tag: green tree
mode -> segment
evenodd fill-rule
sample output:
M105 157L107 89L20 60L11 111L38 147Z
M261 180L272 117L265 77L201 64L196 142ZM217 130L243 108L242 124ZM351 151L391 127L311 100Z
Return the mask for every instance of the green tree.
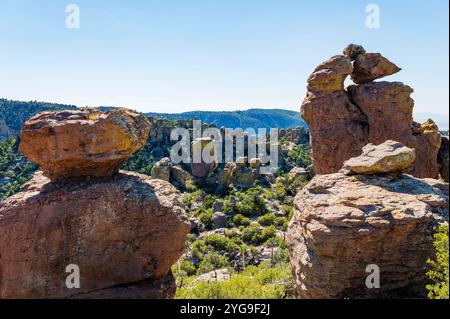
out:
M449 242L448 233L449 229L447 224L440 227L439 232L434 235L435 239L435 243L434 243L437 252L435 260L428 260L428 264L430 265L431 269L428 271L427 276L433 283L427 285L426 287L428 291L428 297L431 299L449 299Z

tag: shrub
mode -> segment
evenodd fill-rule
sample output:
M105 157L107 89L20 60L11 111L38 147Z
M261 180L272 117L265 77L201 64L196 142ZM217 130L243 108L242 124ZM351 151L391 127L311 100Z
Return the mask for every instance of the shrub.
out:
M276 235L276 230L275 226L271 225L272 226L265 227L262 231L261 236L262 234L262 241L265 242L272 238L274 238Z
M200 221L205 227L207 229L212 229L213 225L213 214L211 210L205 210L207 211L203 211L198 217Z
M259 225L255 224L251 224L250 226L246 227L243 231L242 235L242 239L247 243L256 245L260 244L264 241L262 232L263 232L262 228Z
M273 213L268 213L258 218L257 220L260 225L265 226L274 225L276 219L276 215Z
M197 271L197 275L199 275L213 271L215 269L219 269L226 268L230 267L230 263L228 259L223 255L220 254L216 252L212 252L204 256L204 258L200 263Z
M449 299L449 242L448 233L449 229L447 224L440 227L439 232L435 234L435 243L434 243L437 252L435 260L428 260L428 264L430 265L431 269L427 272L427 277L433 282L425 287L429 290L428 297L431 299Z
M263 263L259 266L248 266L245 271L238 274L233 274L230 280L220 282L214 281L209 283L203 282L195 282L193 277L184 287L177 290L176 299L276 299L293 298L295 290L291 271L289 265L286 263L279 264L272 268L268 263Z
M235 227L244 226L248 226L251 224L251 220L250 219L246 217L241 214L238 214L233 217L232 222Z

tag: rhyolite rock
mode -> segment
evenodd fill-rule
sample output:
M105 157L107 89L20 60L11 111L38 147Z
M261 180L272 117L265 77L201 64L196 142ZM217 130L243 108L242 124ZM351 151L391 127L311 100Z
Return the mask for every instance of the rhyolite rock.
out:
M343 50L343 54L349 58L352 61L356 60L359 55L364 54L366 53L365 48L364 50L363 46L354 44L350 44Z
M414 164L416 157L414 149L409 148L398 142L390 140L378 145L369 144L364 147L360 156L349 159L344 164L344 170L348 170L350 173L370 175L371 174L400 173L406 171Z
M302 118L307 122L309 128L314 172L318 174L326 174L338 172L345 161L360 154L361 148L369 143L377 145L383 143L387 140L394 140L416 150L416 162L409 172L414 176L421 178L438 178L439 172L438 153L441 145L439 130L431 120L421 124L413 123L413 114L414 100L410 97L413 92L412 88L399 82L372 82L373 80L401 71L398 67L379 54L366 53L362 46L351 44L344 49L344 56L335 56L318 66L308 80L308 89L307 96L303 102L301 109ZM351 74L354 82L359 84L350 86L344 89L344 79Z
M318 175L296 196L294 203L295 211L287 232L287 239L291 264L299 298L379 298L426 297L425 285L426 261L434 256L433 235L439 225L448 221L448 184L432 179L418 179L408 175L355 175L351 176L341 173ZM366 285L366 278L372 273L365 271L369 265L377 265L380 271L380 289L369 289Z
M153 165L151 172L151 177L155 179L160 179L169 182L171 177L171 168L173 164L170 159L170 158L167 157L162 159Z
M22 192L10 197L0 204L0 298L172 298L175 292L175 282L170 269L183 253L187 233L190 227L179 192L167 182L150 178L144 175L126 172L101 178L71 179L52 181L38 172L24 188ZM72 264L79 265L81 289L68 289L65 284L66 266Z
M40 113L26 122L23 127L21 138L20 151L33 162L37 163L42 171L52 179L62 178L72 176L105 176L115 174L119 169L120 165L135 152L146 144L150 128L150 124L145 116L136 114L124 109L118 109L106 112L90 108L69 111L54 111Z
M412 88L399 82L375 82L349 86L348 91L353 102L356 103L363 113L367 116L368 124L370 128L368 142L375 144L380 144L389 139L397 141L406 144L412 137L413 112L414 102L410 95L414 92Z
M416 152L416 162L409 173L416 177L423 178L439 178L439 151L441 147L441 137L438 126L430 119L421 124L413 122L413 137L408 146L413 147Z
M362 147L367 144L369 131L366 117L361 111L349 98L344 88L345 78L352 73L352 65L349 58L341 55L333 57L318 66L308 80L308 91L301 108L302 118L307 122L310 133L314 168L317 174L325 174L338 171L345 160L360 154Z
M382 78L386 76L392 75L402 70L401 69L382 55L378 53L365 53L357 56L353 64L354 68L351 77L354 83L359 84L373 81L373 80Z

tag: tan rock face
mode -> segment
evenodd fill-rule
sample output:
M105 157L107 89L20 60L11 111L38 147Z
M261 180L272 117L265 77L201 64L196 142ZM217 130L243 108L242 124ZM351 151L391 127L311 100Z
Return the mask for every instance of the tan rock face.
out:
M387 76L394 74L400 71L401 69L382 55L378 53L367 53L358 55L354 63L354 69L351 75L352 80L357 84L369 82Z
M362 149L363 153L359 156L350 159L344 163L344 169L348 170L352 173L368 175L373 174L398 173L404 172L412 167L415 161L416 157L414 149L409 148L402 144L391 140L389 140L384 143L376 146L372 144L369 144Z
M413 123L413 126L417 125L418 131L414 131L412 141L410 145L416 150L416 162L410 173L415 176L421 178L438 178L439 174L439 164L438 157L441 144L441 136L438 127L431 119L421 124Z
M307 122L309 128L312 148L314 170L319 174L325 174L338 171L342 167L342 163L351 157L358 156L363 146L367 144L368 134L367 119L358 107L351 102L344 90L344 79L353 71L350 59L344 56L336 56L320 65L308 79L308 91L307 96L303 102L301 109L302 118Z
M424 280L427 259L434 255L433 232L439 224L448 218L448 185L437 180L414 178L408 175L396 176L356 175L350 176L340 173L316 176L295 198L295 213L288 230L287 237L291 262L299 296L303 298L346 298L399 297L426 297ZM368 275L366 271L367 265L378 265L380 272L380 289L368 289L365 283Z
M352 101L358 105L363 113L367 116L370 129L369 136L369 142L375 144L380 144L390 139L406 144L409 143L412 137L412 126L413 118L412 114L414 102L410 96L413 92L413 89L399 82L375 82L358 85L353 85L347 88Z
M83 109L75 111L61 111L40 113L25 123L23 129L20 151L31 160L40 165L40 169L52 179L63 178L71 176L106 176L117 172L121 164L135 152L146 144L150 128L150 124L145 117L123 109L115 110L104 113L95 109Z
M9 198L0 204L0 298L164 298L173 297L175 290L174 280L169 269L182 255L189 226L178 191L168 183L160 180L153 180L144 175L122 172L117 175L95 179L74 179L52 182L38 172L22 192ZM81 289L67 289L65 285L67 274L64 267L74 263L80 267Z

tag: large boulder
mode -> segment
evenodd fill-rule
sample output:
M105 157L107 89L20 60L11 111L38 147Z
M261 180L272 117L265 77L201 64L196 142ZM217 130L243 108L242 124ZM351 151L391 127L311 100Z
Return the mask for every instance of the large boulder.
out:
M325 174L338 171L342 167L342 163L349 158L359 155L362 147L367 144L369 131L366 117L356 105L351 102L344 88L344 81L352 72L353 68L349 58L341 55L331 58L317 67L308 80L308 91L301 108L301 116L307 123L309 127L313 158L313 163L316 173Z
M299 298L344 298L403 297L426 297L425 286L426 261L435 254L433 243L433 234L439 224L448 220L448 184L432 179L418 179L408 175L355 175L351 176L341 173L317 176L295 197L295 212L287 232L287 239L292 267ZM380 271L380 287L370 289L366 285L366 280L373 270L374 264Z
M42 112L29 120L23 126L20 151L31 160L39 165L41 170L52 179L63 178L70 176L105 176L115 174L123 162L135 152L146 144L150 128L150 124L145 116L136 114L124 109L118 109L107 112L89 108L79 110Z
M369 175L372 174L399 173L406 171L414 164L416 158L415 151L396 141L389 140L384 143L379 145L368 144L362 149L363 153L359 156L350 159L344 163L344 169L352 173Z
M173 186L166 182L135 173L124 172L108 177L84 179L71 179L52 181L38 172L19 194L10 197L0 204L0 298L169 298L174 296L175 284L170 268L182 255L190 224L184 211L181 196ZM68 275L64 269L71 264L79 265L81 289L68 289L64 283Z
M402 70L379 53L366 53L358 55L354 62L354 69L351 75L353 82L358 84L363 83L370 82L376 79L382 78L386 76L392 75Z

